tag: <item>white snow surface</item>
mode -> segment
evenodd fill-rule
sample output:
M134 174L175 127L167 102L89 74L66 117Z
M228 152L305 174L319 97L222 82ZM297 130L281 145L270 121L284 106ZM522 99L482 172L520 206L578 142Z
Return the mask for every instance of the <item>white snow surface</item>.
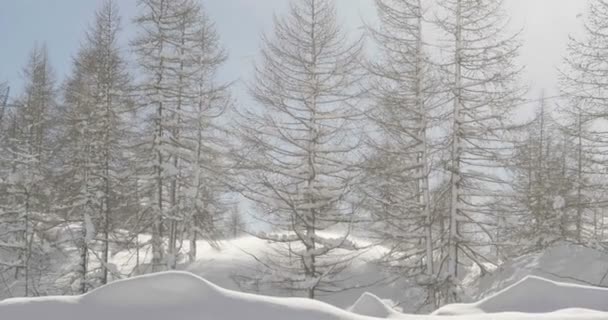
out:
M477 279L474 275L465 285L466 293L475 299L482 299L477 303L446 306L432 316L407 316L392 309L394 305L410 313L421 295L404 280L390 281L372 260L382 255L382 247L371 246L353 262L345 272L354 289L319 298L323 301L341 308L350 308L348 312L321 302L290 298L272 298L237 292L242 290L234 280L234 276L245 271L256 272L258 264L252 256L260 256L273 248L271 243L249 236L236 239L223 241L219 250L202 241L198 242L197 261L192 264L180 264L180 268L196 274L174 273L158 274L118 281L82 296L7 300L0 303L0 319L47 320L85 319L90 320L128 319L163 320L169 319L190 320L207 319L211 320L336 319L370 319L385 318L398 319L507 320L530 319L566 320L597 319L608 320L608 297L605 290L590 285L608 285L608 255L599 250L571 244L561 243L543 251L526 255L504 264L492 273ZM152 257L148 246L141 249L140 267L136 268L134 252L123 249L112 251L111 265L116 267L115 273L125 277L146 272L146 262ZM289 296L284 292L262 288L251 293L278 296ZM74 262L59 254L56 269L66 268ZM60 277L52 282L53 274L48 274L48 280L51 284L63 281ZM365 241L354 239L361 246L369 245ZM555 281L576 283L580 285L569 285ZM140 243L150 240L142 235ZM488 316L488 312L503 312ZM59 292L54 294L71 294ZM551 313L534 313L555 311Z
M259 287L256 291L240 286L235 279L240 275L259 275L265 270L254 257L261 258L268 253L274 253L277 245L252 236L244 236L239 238L222 242L220 250L213 249L207 244L200 242L197 253L197 262L184 266L185 270L200 276L227 289L265 295L289 297L292 293L265 286L262 279ZM370 245L369 241L352 237L357 246L366 247L349 265L342 275L347 280L344 284L349 290L328 294L320 293L318 299L322 301L341 308L347 308L363 294L369 292L379 297L393 300L406 306L406 311L413 311L407 307L416 305L415 300L420 299L421 294L414 288L406 290L411 287L405 280L390 278L375 261L385 253L383 247ZM326 236L331 237L332 233Z
M608 252L570 243L561 242L541 251L528 254L505 263L492 273L474 280L466 284L467 293L474 300L479 300L496 293L520 281L528 276L535 276L554 281L594 286L608 287Z
M522 312L529 313L545 313L554 312L566 309L585 309L605 312L608 317L608 289L604 288L556 282L533 276L527 276L521 281L475 303L467 304L454 304L445 306L432 313L436 315L455 315L485 313Z
M381 318L391 318L398 317L398 313L385 303L378 297L368 292L366 292L347 310L353 313L366 316Z
M180 272L166 272L137 277L112 283L81 296L65 297L27 298L10 299L0 302L0 318L5 319L34 320L50 320L83 319L92 320L164 320L168 319L195 320L287 319L292 320L319 319L351 319L350 313L314 300L290 298L272 298L226 290L190 273Z
M255 258L263 258L265 254L275 252L277 244L248 235L233 239L220 241L217 248L202 240L197 242L197 255L195 263L186 263L189 243L185 241L177 258L179 270L188 271L224 288L237 291L245 291L249 293L285 297L293 296L294 292L288 292L265 285L263 279L257 289L241 286L236 279L243 275L260 275L264 269ZM328 294L319 294L319 300L341 308L348 308L359 296L368 291L380 297L394 301L407 311L412 312L421 296L418 290L404 280L390 277L374 261L383 255L385 249L366 240L354 237L353 241L359 246L365 248L343 272L343 277L348 280L343 285L351 289L349 290ZM82 230L82 225L73 225L69 231L57 230L57 240L65 243L66 248L54 252L49 271L43 277L36 290L46 295L71 295L77 292L70 287L72 278L66 274L79 262L79 252L71 246L71 235L78 236ZM149 264L151 260L150 235L139 235L138 241L142 245L137 256L135 249L116 246L111 247L110 265L113 271L110 275L110 281L128 278L135 275L147 274L151 271ZM7 287L0 285L0 300L23 295L22 283L16 282ZM98 268L99 264L95 256L91 256L90 269ZM6 279L11 280L10 275L6 274ZM332 234L328 232L327 237L332 238Z
M335 320L343 319L362 320L380 319L355 314L318 301L299 298L277 298L260 296L223 289L197 276L183 272L165 272L118 281L102 287L82 296L10 299L0 302L0 317L4 319L35 320L57 320L76 319L99 320L164 320L168 319L191 320ZM389 318L408 320L424 319L435 320L525 320L529 319L564 320L592 320L607 319L608 313L602 313L585 310L565 310L557 313L541 314L507 313L497 314L478 314L455 316L421 316L389 314Z

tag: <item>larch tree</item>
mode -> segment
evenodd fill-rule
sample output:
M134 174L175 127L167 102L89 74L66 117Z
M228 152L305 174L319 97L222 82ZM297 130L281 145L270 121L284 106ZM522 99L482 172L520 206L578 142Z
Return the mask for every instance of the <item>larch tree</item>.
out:
M121 53L121 48L119 44L119 33L121 29L121 20L116 3L112 0L106 0L96 16L96 21L88 36L92 51L93 67L90 71L96 80L97 91L97 127L99 150L102 185L101 196L101 205L98 220L101 245L101 257L97 257L101 264L100 285L108 283L110 245L110 234L116 226L115 220L118 212L125 211L125 196L130 193L124 186L124 176L127 170L126 165L128 161L125 157L126 138L129 132L125 118L126 113L132 111L133 105L131 98L131 79L127 71L127 64Z
M10 86L5 82L0 82L0 128L2 128L0 132L5 133L3 129L4 121L3 123L4 118L7 113L8 104L10 93Z
M442 40L445 58L439 62L445 74L447 93L452 104L451 112L447 118L449 131L445 144L450 147L443 165L450 180L448 191L450 195L449 210L445 217L447 221L446 251L442 271L446 282L445 302L458 301L458 265L467 260L478 265L485 272L484 263L496 263L479 248L493 244L495 226L499 215L494 206L499 202L506 183L504 176L504 162L512 151L512 145L505 139L511 113L517 106L524 92L518 83L520 69L514 64L519 48L518 33L509 34L507 18L502 8L503 0L443 0L439 2L445 15L435 20L437 25L445 32L446 38Z
M596 243L602 240L602 230L607 200L605 196L605 168L608 160L605 146L608 141L608 132L603 128L608 115L606 104L608 100L608 82L605 78L608 74L608 63L604 57L608 54L608 1L602 0L589 1L589 7L584 24L583 34L579 37L570 37L564 63L560 71L560 88L564 101L561 109L564 119L564 131L571 139L572 146L576 151L570 169L576 177L576 186L575 197L569 205L569 210L575 221L576 229L574 240L585 243Z
M167 103L172 107L168 110L166 123L168 130L168 138L165 149L168 151L169 171L175 171L170 175L169 196L169 205L166 216L168 230L167 267L174 270L177 262L178 248L177 244L180 222L184 222L186 214L185 205L186 171L184 157L183 142L185 134L185 115L189 112L188 107L194 104L193 99L197 99L194 78L197 71L194 67L197 59L198 41L202 41L199 29L201 8L196 2L186 1L174 7L175 23L175 28L169 36L174 46L172 54L167 56L169 81L169 85L172 95Z
M435 305L432 280L435 276L434 252L432 204L429 177L431 173L431 146L430 135L434 113L439 112L434 106L431 67L427 57L427 45L423 38L423 9L421 0L375 0L381 26L369 29L380 50L380 59L374 59L369 69L374 78L371 92L375 102L366 114L375 126L369 140L373 156L366 166L370 178L366 179L365 194L370 201L366 201L379 222L376 232L390 249L385 259L390 268L399 268L402 276L414 279L426 278L423 285L430 287L426 304Z
M246 223L243 216L236 206L230 210L230 211L225 221L225 228L224 233L226 238L237 239L238 237L246 232Z
M144 141L140 143L143 149L140 153L144 159L139 171L145 183L142 190L146 197L144 210L152 232L152 270L157 271L163 269L163 263L172 264L171 258L163 261L167 257L163 239L164 223L169 220L171 231L175 226L173 216L176 202L177 182L179 159L175 146L174 135L179 135L180 111L183 95L185 79L182 72L185 67L184 61L187 57L182 41L190 30L186 30L184 8L193 1L142 0L138 2L142 12L135 20L140 31L138 37L132 44L137 55L139 67L144 78L139 86L144 116L147 118L148 126L142 136ZM154 156L154 161L147 161L150 155ZM170 246L174 245L172 234Z
M147 118L146 132L141 134L142 138L140 155L145 159L139 169L143 186L145 219L150 223L152 234L153 270L160 270L163 264L170 269L174 269L178 261L183 235L188 233L192 251L189 258L196 255L196 238L212 239L213 219L211 209L217 203L218 183L220 172L219 146L221 140L217 134L217 120L229 103L228 86L216 83L215 77L218 69L226 61L226 55L219 43L219 38L212 24L196 0L169 1L165 0L141 0L140 4L143 13L135 20L140 30L139 36L133 43L143 78L140 85L142 114ZM165 250L163 235L167 236L167 245ZM145 161L152 155L156 157L154 161Z
M130 78L126 71L126 64L121 55L118 40L118 33L120 29L120 19L116 3L108 0L99 10L74 63L73 73L66 83L65 89L64 144L64 149L62 154L64 179L62 186L66 187L63 208L68 212L67 216L71 221L74 214L79 215L82 226L81 237L77 237L81 254L79 273L80 277L79 292L85 292L89 287L108 283L111 234L115 226L116 212L124 210L125 195L129 193L124 184L124 176L128 167L124 155L127 144L125 138L129 136L125 116L132 108ZM87 278L89 272L88 267L89 253L99 265L97 284Z
M218 83L217 76L219 69L226 61L228 56L221 44L217 30L204 11L201 11L199 18L199 28L195 40L194 62L195 70L193 77L194 83L193 100L184 119L186 129L184 134L183 143L186 153L184 161L187 165L187 178L184 188L186 213L184 217L183 229L182 233L186 235L189 241L189 261L193 262L196 258L197 250L197 240L205 240L213 245L220 236L218 225L221 215L226 209L222 200L222 195L228 191L225 181L226 173L226 140L223 136L225 132L223 126L225 111L231 106L231 99L229 91L229 84Z
M50 64L46 48L36 46L31 53L27 64L23 71L25 82L23 94L15 101L14 106L6 115L6 134L3 138L3 148L1 158L3 173L2 186L4 190L0 207L0 217L4 235L0 247L10 253L4 256L10 261L3 261L3 266L15 270L15 277L23 288L23 296L35 295L37 288L37 282L35 277L43 272L44 265L38 262L44 256L42 232L51 207L52 198L50 180L50 160L52 156L54 141L51 126L54 120L53 115L57 109L54 73Z
M509 166L513 181L510 188L514 191L511 214L508 222L503 228L501 237L509 242L507 257L517 256L533 250L541 250L558 241L572 239L572 229L576 224L570 216L566 206L572 203L575 198L574 190L575 176L570 167L572 156L576 154L571 151L571 139L565 135L559 123L554 120L545 100L541 98L541 104L535 118L529 123L523 127L523 136L515 147L515 152Z
M353 39L339 28L333 2L329 0L297 0L290 3L289 12L284 16L275 18L273 37L264 37L261 58L255 69L255 76L251 86L251 94L261 108L247 112L241 128L246 152L242 160L248 170L246 176L250 178L241 183L243 194L256 203L273 230L257 236L274 244L265 257L257 257L264 266L267 283L312 298L342 290L344 285L340 273L352 258L355 246L349 239L350 223L360 207L350 197L357 175L352 162L357 158L353 154L361 142L354 125L361 93L362 41Z

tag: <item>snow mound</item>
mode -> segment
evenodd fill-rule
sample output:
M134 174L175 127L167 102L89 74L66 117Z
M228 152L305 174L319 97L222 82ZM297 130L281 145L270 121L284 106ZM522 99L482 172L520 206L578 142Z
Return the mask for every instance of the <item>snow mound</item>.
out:
M243 279L249 277L256 278L268 273L256 258L262 258L268 254L275 254L282 244L273 243L251 236L244 236L239 238L221 241L221 249L212 248L207 243L201 242L197 245L197 261L183 266L185 270L202 277L223 288L256 294L287 297L294 296L295 292L280 289L269 284L262 279L255 282L255 286L247 286L248 281ZM413 287L406 279L394 279L385 273L382 267L375 262L386 253L386 249L361 238L351 237L357 246L367 248L356 256L341 274L345 281L340 285L348 289L333 293L327 293L319 292L316 298L322 301L343 309L347 308L353 304L363 293L368 292L381 297L385 297L407 307L412 306L405 311L412 311L416 305L414 297L420 296L417 291L406 296L406 290ZM325 237L337 237L339 234L325 233ZM339 256L340 252L333 252Z
M231 291L218 287L195 275L181 272L165 272L115 282L81 296L71 297L23 298L0 301L0 319L37 320L41 319L50 320L81 319L96 320L118 319L116 320L164 320L168 319L191 320L229 320L258 319L321 320L362 319L348 312L318 301L305 299L265 297Z
M361 315L380 318L389 318L395 316L396 312L390 307L384 303L381 299L374 295L366 291L348 310L349 311Z
M215 297L221 295L221 288L217 287L213 284L201 278L189 273L181 272L168 272L166 273L145 275L127 280L114 282L90 292L82 297L81 302L89 304L94 304L100 306L118 306L127 302L129 306L135 306L156 305L161 304L165 306L169 305L173 306L178 305L196 305L206 300L211 300Z
M590 310L608 312L608 289L603 288L556 282L533 276L528 276L519 282L506 288L499 292L476 303L468 304L456 304L444 306L432 314L437 315L457 315L483 313L498 313L511 312L534 313L547 313L569 309L586 309Z
M371 320L380 318L355 314L315 300L295 298L279 298L260 296L223 289L195 275L179 272L167 272L118 281L81 296L67 297L22 298L0 301L0 319L15 320L58 320L75 319L98 320L164 320L168 319L193 320ZM532 314L519 313L479 314L456 316L418 316L394 313L387 315L391 318L405 320L569 320L608 320L608 313L604 313L587 310L564 310L556 313ZM371 295L365 295L360 302L360 308L378 313L379 299ZM531 294L524 292L528 298ZM375 308L367 309L370 305Z
M528 254L505 263L492 273L482 277L469 284L467 290L470 296L476 300L480 300L520 281L527 276L536 276L555 281L594 286L608 286L608 252L565 242L561 242L541 251Z

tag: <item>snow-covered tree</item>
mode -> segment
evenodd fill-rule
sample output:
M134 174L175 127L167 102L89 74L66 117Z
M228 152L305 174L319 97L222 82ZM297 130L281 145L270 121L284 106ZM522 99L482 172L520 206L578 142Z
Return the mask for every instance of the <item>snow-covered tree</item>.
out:
M440 64L445 73L445 86L452 108L448 118L448 138L445 143L449 149L443 166L450 179L448 191L450 195L449 210L445 216L447 229L445 262L442 270L447 283L445 295L447 302L457 300L458 266L464 261L470 260L485 271L484 264L492 261L483 250L484 246L492 244L495 223L498 213L493 206L500 199L505 180L500 174L511 149L505 138L505 131L509 126L510 114L515 108L523 93L518 84L520 69L514 64L520 45L517 34L509 34L507 17L503 11L503 0L443 0L439 2L444 15L435 22L447 35L442 41L443 59Z
M6 127L3 127L4 123L3 121L5 116L7 113L8 103L10 92L10 86L5 82L0 82L0 132L5 133L3 130Z
M148 160L152 154L155 161L144 161L140 168L140 174L144 182L143 191L146 197L145 215L151 226L153 255L152 268L157 271L163 263L169 268L176 268L179 250L178 242L187 230L194 256L197 237L212 239L213 217L211 208L217 205L217 180L221 172L219 155L220 135L213 135L217 128L216 122L230 101L227 91L227 86L218 84L215 79L218 68L225 62L226 56L219 43L219 38L214 27L195 0L170 1L166 0L143 0L139 2L143 12L136 20L140 30L139 36L133 43L143 77L140 87L143 111L148 123L139 154ZM163 242L163 230L167 231L168 243L166 251Z
M275 18L274 35L264 37L261 58L255 69L255 77L251 85L251 94L262 110L251 110L243 121L242 136L246 146L242 161L248 169L242 186L245 196L255 201L273 230L258 236L273 243L271 251L266 257L258 257L266 268L268 284L306 295L311 298L343 289L340 274L352 256L350 250L355 249L349 238L350 222L359 207L349 198L356 176L351 161L357 158L352 155L360 143L354 123L360 92L362 42L350 38L337 24L335 4L329 0L297 0L290 3L289 12L284 16Z
M225 220L225 230L224 232L227 237L235 239L242 235L246 230L246 224L242 214L239 212L238 208L234 207L230 211Z
M54 142L51 126L56 109L54 73L50 65L46 48L36 46L31 53L27 64L23 71L25 82L23 94L14 102L12 107L6 115L6 131L3 135L0 160L2 171L2 190L0 206L0 224L2 239L0 243L2 271L15 270L15 276L19 282L18 287L23 287L23 295L28 296L35 294L38 282L35 277L39 276L47 266L41 263L44 253L43 247L45 243L42 234L51 205L52 196L50 180L50 163Z
M431 173L431 153L430 132L432 128L432 118L438 111L433 105L433 92L431 66L427 58L427 49L423 37L423 9L421 0L375 0L381 27L371 29L370 33L380 48L380 58L374 58L369 68L374 78L371 92L375 102L366 113L374 125L370 135L371 157L366 166L368 171L364 191L369 209L376 217L378 235L391 249L385 259L391 269L399 268L401 276L421 279L425 274L425 286L435 276L433 250L434 252L432 205L429 177ZM434 294L430 290L428 304L435 304Z
M558 240L572 239L572 230L576 227L575 219L567 214L569 205L576 199L575 188L575 176L570 169L570 163L572 158L571 141L563 132L560 126L553 118L543 98L535 119L524 127L523 137L516 146L514 156L511 161L510 171L513 178L511 186L513 191L512 214L504 218L505 222L501 227L499 237L510 244L505 255L510 256L516 256L526 251L542 249Z
M188 57L185 46L181 42L186 40L186 33L191 36L192 30L186 23L186 18L191 22L192 12L184 12L192 9L193 1L141 0L139 4L142 13L135 19L140 31L138 37L133 43L138 59L138 63L144 78L139 86L142 106L149 107L150 111L145 110L148 122L147 131L143 134L144 140L142 153L145 160L151 155L155 156L153 161L144 161L141 176L147 177L144 192L148 198L145 202L148 205L144 209L149 218L152 235L152 267L154 271L161 269L166 255L163 243L163 225L174 213L176 198L178 167L180 158L175 147L177 141L173 135L179 135L180 111L184 96L184 75L185 61ZM171 222L171 227L173 231L175 225ZM170 246L175 244L170 240Z
M187 163L186 200L185 233L190 241L190 248L189 257L192 262L196 256L196 244L198 239L204 239L211 243L215 242L220 235L218 224L222 213L226 212L226 204L222 197L228 191L225 185L226 169L226 143L223 117L231 102L228 84L218 83L217 76L219 69L226 61L228 57L220 42L219 36L215 27L205 12L200 11L198 35L195 39L195 47L194 100L189 113L185 115L185 120L187 131L184 135L184 143L188 155L183 159Z
M124 210L128 190L124 184L124 178L127 168L124 154L127 144L125 139L128 132L125 114L133 108L130 98L130 79L126 71L126 64L121 56L118 41L118 33L120 29L120 19L116 3L107 0L100 9L75 60L73 71L65 85L65 104L63 120L63 149L61 154L63 182L60 186L64 187L62 208L70 221L81 221L81 236L76 239L81 252L79 272L80 276L79 292L83 292L95 284L87 278L89 256L99 263L99 284L104 284L108 282L110 236L115 225L116 213Z
M608 137L604 128L608 114L605 106L608 99L608 82L605 77L608 73L608 63L605 58L608 54L608 0L594 0L590 2L584 25L584 34L580 37L570 37L567 54L560 72L560 89L565 101L561 109L563 117L564 132L571 138L571 147L577 152L568 169L576 176L576 194L569 208L570 215L574 215L576 223L576 240L583 242L593 242L602 241L601 236L606 208L606 199L605 168L608 154L605 147Z

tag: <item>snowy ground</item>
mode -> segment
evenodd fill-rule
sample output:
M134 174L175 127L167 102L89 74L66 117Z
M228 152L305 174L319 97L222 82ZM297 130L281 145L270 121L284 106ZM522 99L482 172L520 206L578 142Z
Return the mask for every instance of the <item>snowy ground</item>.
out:
M201 244L196 263L184 267L185 269L225 288L240 291L244 290L252 293L276 296L290 296L291 293L277 290L263 285L256 289L248 288L239 285L237 279L239 275L260 274L260 264L252 257L263 257L265 253L272 249L272 244L249 235L241 238L224 242L220 252L205 244ZM376 246L371 246L359 255L348 267L344 272L343 277L349 279L344 285L350 289L348 290L327 295L322 295L318 298L325 302L344 309L349 306L365 292L369 292L385 298L393 300L395 305L401 302L417 300L417 292L413 290L404 290L408 285L402 280L395 280L383 272L381 267L373 261L382 256L383 248ZM359 246L366 247L371 244L363 240L355 240Z
M534 276L529 276L512 285L475 303L465 304L457 304L445 306L434 312L435 315L447 315L514 312L537 313L544 313L555 312L565 309L584 309L608 312L608 289L604 288L557 282Z
M464 289L471 298L466 301L476 301L490 296L530 275L534 275L551 280L588 285L608 285L608 254L588 248L569 244L559 244L542 252L526 255L503 265L493 273L480 278L472 277L468 278ZM265 251L271 250L271 244L251 236L245 236L238 239L223 241L219 250L202 241L198 243L197 260L194 264L181 264L179 268L200 276L226 289L273 296L290 296L290 293L262 286L255 290L239 286L235 280L239 275L259 272L259 265L252 256L262 257ZM383 300L383 306L397 307L400 312L416 313L422 295L416 288L401 279L390 278L372 261L383 254L383 248L371 245L368 250L358 256L345 272L345 277L349 277L349 290L326 296L320 296L320 300L343 309L348 308L366 292ZM65 288L69 280L63 275L76 263L77 253L64 250L53 259L52 271L47 274L39 291L44 295L66 295L73 294L72 290L58 290L54 288ZM114 270L114 279L120 279L146 272L146 263L150 258L149 250L139 249L139 268L136 250L114 248L111 260ZM0 300L14 296L19 296L19 285L10 285L8 290L0 291ZM368 246L368 242L361 240L355 240L361 246ZM144 243L150 239L143 235L138 241ZM187 252L187 245L182 249Z
M11 299L0 302L0 314L3 319L36 320L59 320L72 319L105 320L112 319L123 320L164 320L168 319L191 320L334 320L364 320L379 319L346 311L318 301L296 298L275 298L242 293L221 288L201 278L188 273L176 272L168 272L118 281L82 296L37 298L25 299L21 298ZM407 315L391 312L381 315L387 318L409 320L421 319L436 320L525 320L529 319L552 320L591 320L608 319L608 314L597 311L578 309L563 310L551 313L484 313L480 305L452 306L452 316L431 315L431 316ZM590 289L580 286L565 286L566 291L559 294L585 294L586 300L600 299L596 291L580 291ZM529 289L545 282L560 286L562 284L544 281L522 282ZM370 305L368 297L367 302L354 308L363 313ZM527 306L526 299L530 295L519 297L523 308ZM500 294L495 296L497 304L504 301ZM495 299L491 297L485 299L484 306ZM540 291L532 290L531 294L536 294ZM550 296L550 291L542 293ZM539 290L546 289L542 285ZM371 312L379 310L366 310Z
M502 265L492 273L476 279L467 284L467 291L473 300L478 300L501 290L520 281L527 276L532 275L552 280L577 284L608 287L608 253L603 251L567 243L559 243L543 251L529 254L515 259Z
M416 301L415 290L404 290L408 285L404 281L390 282L373 261L382 254L382 247L372 246L359 256L346 272L353 286L351 290L320 298L327 303L296 298L277 298L240 292L242 288L235 281L236 276L245 272L255 272L258 265L253 256L262 256L269 247L269 243L247 235L241 238L222 242L221 249L214 248L203 242L198 243L197 263L179 266L192 273L173 272L144 276L115 282L82 296L23 299L11 299L0 302L0 319L41 320L85 319L90 320L127 319L164 320L168 319L191 320L249 320L350 319L357 320L387 318L393 319L464 320L525 320L529 319L566 320L608 320L608 290L590 285L607 285L608 255L599 251L570 244L559 244L542 252L526 255L502 266L490 275L468 279L466 291L479 302L445 306L429 316L403 314L396 310L411 312ZM138 259L134 250L114 250L112 262L116 279L145 271L149 255L146 249L140 249ZM69 253L52 268L59 274L73 263ZM262 287L253 293L278 296L287 294ZM50 273L45 283L59 283L65 278L49 279L55 275ZM143 244L147 240L145 236L140 239ZM370 244L359 240L361 246Z
M204 278L226 289L273 296L289 297L294 293L278 290L261 284L256 288L242 286L238 278L244 275L257 275L261 273L261 267L255 257L262 257L268 252L272 252L274 244L268 242L252 236L244 236L236 239L221 241L219 250L204 241L197 242L197 262L190 264L185 263L178 265L178 269L191 272ZM391 277L383 272L381 267L373 262L383 255L385 249L362 239L352 239L360 247L366 247L353 261L344 272L344 277L349 279L344 285L350 289L344 291L318 296L319 300L344 309L349 306L363 294L367 292L392 300L389 304L399 307L408 312L412 312L416 309L417 301L421 299L420 292L405 281ZM118 273L125 276L145 273L149 270L146 264L150 259L151 255L150 250L141 249L139 253L140 266L137 267L137 259L133 250L122 250L112 255L111 262ZM141 244L149 241L148 236L141 236L139 240ZM182 252L188 252L188 243L183 243Z

